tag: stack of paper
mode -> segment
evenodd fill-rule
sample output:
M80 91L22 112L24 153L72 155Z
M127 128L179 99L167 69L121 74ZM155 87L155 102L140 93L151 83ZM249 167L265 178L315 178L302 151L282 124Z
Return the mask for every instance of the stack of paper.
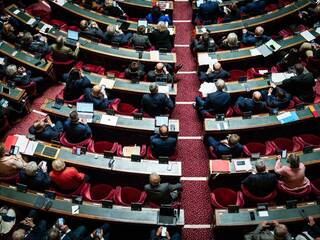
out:
M27 147L29 140L26 136L22 135L16 135L18 138L16 143L15 146L19 147L19 151L20 153L24 153Z
M150 51L150 60L155 61L159 61L159 51Z
M16 15L20 13L20 10L18 9L16 9L13 13Z
M268 47L268 48L274 52L278 51L281 47L281 45L280 45L272 39L269 40L269 41L264 44Z
M296 75L294 73L290 73L284 72L282 73L272 73L271 76L271 81L275 83L282 83L283 80L290 78Z
M305 31L304 31L300 33L302 37L304 37L307 41L311 41L315 39L316 37L307 30Z
M232 160L236 171L250 171L252 169L252 165L250 159L239 159L237 160Z
M272 54L272 51L264 44L260 46L256 49L264 56L265 57L266 57Z
M252 49L250 49L250 52L251 56L257 56L261 55L261 52L256 48Z
M52 28L52 25L46 24L45 24L41 27L40 31L41 33L46 34L45 30L46 32L46 29L50 29L48 30L49 32Z
M299 119L296 112L287 112L277 115L277 119L279 120L281 124L289 123L290 122L297 121Z
M24 150L24 154L29 156L33 156L36 149L38 145L38 142L34 141L30 141L29 139L29 142L27 146L25 152Z
M164 93L165 94L169 93L169 86L167 85L163 85L165 86L160 85L159 87L158 85L158 92L160 93Z
M218 130L224 130L228 129L229 125L228 122L224 121L219 121L218 120L217 125Z
M155 124L158 128L159 127L163 125L169 126L168 125L169 121L169 118L164 116L156 116L155 119Z
M219 61L215 58L211 58L208 53L200 53L198 58L198 62L200 66L203 65L208 65L210 62L210 64L218 62Z
M101 80L99 84L99 86L104 86L108 89L112 89L115 83L115 80L113 80L105 78L101 78Z
M205 82L200 85L199 93L200 91L203 97L208 97L206 96L210 93L216 92L217 90L215 83L211 83Z
M320 34L320 27L317 27L315 31L319 34Z
M102 124L110 126L116 126L118 119L118 117L117 116L107 115L102 115L102 117L100 121L100 124Z

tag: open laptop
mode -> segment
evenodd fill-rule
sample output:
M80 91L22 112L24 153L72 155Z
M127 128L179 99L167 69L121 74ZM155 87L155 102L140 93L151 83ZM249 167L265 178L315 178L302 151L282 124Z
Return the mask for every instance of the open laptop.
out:
M69 44L75 46L77 42L79 39L79 32L71 30L68 30L67 35L67 41L66 39L67 44Z
M170 205L161 205L158 217L158 224L161 225L170 225L175 224L176 220L175 213L174 207L173 209Z
M76 106L77 114L78 112L78 117L81 119L85 119L89 122L91 122L93 117L93 111L94 113L93 107L93 103L90 103L78 102Z

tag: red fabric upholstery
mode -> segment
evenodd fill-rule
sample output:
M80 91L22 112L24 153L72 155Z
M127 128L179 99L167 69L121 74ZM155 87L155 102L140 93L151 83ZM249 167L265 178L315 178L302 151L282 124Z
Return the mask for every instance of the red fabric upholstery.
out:
M312 57L308 57L310 58L307 58L307 61L306 68L316 76L319 76L320 72L319 65L320 67L320 60L316 58ZM318 81L317 83L316 81L316 85L319 85Z
M289 152L294 152L301 151L303 149L303 145L302 144L298 142L294 142L292 139L284 138L277 138L272 141L270 141L273 145L276 151L280 151L285 149Z
M114 101L110 104L109 104L108 108L111 109L115 110L116 112L116 108L117 110L119 103L120 105L121 100L118 98L114 99Z
M154 160L158 159L156 158L158 157L153 156L151 147L150 145L147 149L147 159ZM175 153L173 155L169 156L169 160L172 160L173 161L177 159L177 151L175 151Z
M61 196L69 198L73 196L74 195L79 196L83 196L84 193L87 192L90 187L90 184L85 182L79 186L74 192L68 193L64 193L58 192L53 189L51 190L55 191L57 196Z
M283 186L281 182L282 181L278 181L277 187L279 192L281 192L289 196L296 198L302 198L306 197L310 194L311 190L311 188L310 184L306 186L306 187L301 190L297 191L290 191Z
M304 102L297 97L295 96L294 95L292 99L295 103L296 104L303 104Z
M289 107L288 105L287 109L293 109L295 106L295 102L292 100L290 100Z
M15 184L17 181L18 183L19 177L18 173L17 175L12 176L8 177L0 177L0 181L3 182Z
M104 200L113 200L115 189L114 191L113 187L107 184L96 184L98 185L90 186L87 190L83 195L85 200L97 202L100 202Z
M119 145L117 142L113 143L108 141L99 141L94 143L94 152L96 153L103 154L105 150L106 151L109 151L113 153L114 154L116 153Z
M241 189L243 193L243 194L249 201L258 203L269 202L275 199L277 195L277 191L276 189L272 192L266 196L262 197L253 195L253 194L249 192L247 188L242 184L241 185Z
M96 74L104 75L105 73L105 69L104 67L91 64L84 64L82 61L78 61L75 65L76 68L82 70L84 70L89 72L98 73Z
M234 113L237 115L242 115L242 113L239 107L235 106L233 106Z
M238 192L233 191L232 189L226 188L215 188L211 193L211 204L216 208L218 208L223 209L228 207L228 205L238 205L239 207L243 207L244 203L242 192L238 191Z
M210 145L208 149L209 153L209 158L212 159L217 159L218 158L215 152L215 149L211 146Z
M144 144L143 144L140 149L140 155L142 158L145 157L145 156L147 152L147 146ZM121 146L122 147L118 147L117 154L119 156L123 156L123 147Z
M283 37L284 38L286 38L293 35L293 33L291 29L281 29L283 30L279 31L279 35Z
M298 136L296 139L296 141L298 141L302 144L304 145L302 146L320 146L320 137L312 134L305 134Z
M230 73L230 77L229 77L228 81L239 81L237 80L241 77L245 77L246 76L246 72L241 70L232 70L228 73Z
M65 136L65 133L62 133L61 137L60 135L60 143L65 146L70 148L79 146L84 147L86 146L87 147L87 151L92 152L94 152L94 143L91 137L79 143L72 143L68 142L68 141Z
M24 89L29 96L36 96L37 94L37 87L35 82L31 82L27 85L21 86L18 87Z
M51 8L47 6L47 5L40 2L39 2L32 4L27 7L26 9L27 13L35 17L39 17L43 20L47 20L46 21L50 20L51 16Z
M226 113L225 112L225 117L230 117L232 116L234 111L232 107L229 107ZM203 114L203 118L215 118L215 115L208 112L204 112Z
M271 155L275 153L275 149L271 146L267 148L265 144L261 143L257 143L253 142L254 143L248 143L243 146L243 150L246 155L250 157L252 153L260 153L262 155Z
M133 113L139 112L139 109L136 108L130 104L126 103L122 103L120 102L117 104L111 104L111 107L115 112L116 113L123 115L133 115Z
M132 202L144 204L145 200L147 196L146 192L138 190L138 189L131 187L123 187L120 186L116 187L114 198L114 203L117 204L126 206L130 206Z
M78 102L83 102L84 100L84 95L81 95L78 99L72 100L65 100L64 97L64 90L62 89L60 93L55 97L57 98L64 99L64 103L69 104L76 104Z
M312 181L311 182L311 187L312 193L316 195L316 196L320 196L320 178L317 179Z
M252 68L248 69L246 73L247 77L247 79L251 79L263 76L263 75L259 73L259 70L267 70L268 72L268 69L264 68Z
M49 19L49 24L59 26L60 28L60 30L67 32L68 28L68 26L66 22L56 19L51 19L50 21Z
M265 7L265 11L268 12L273 11L277 9L278 9L278 5L276 4L269 4Z
M78 32L80 30L79 27L75 26L68 26L68 30L77 31Z

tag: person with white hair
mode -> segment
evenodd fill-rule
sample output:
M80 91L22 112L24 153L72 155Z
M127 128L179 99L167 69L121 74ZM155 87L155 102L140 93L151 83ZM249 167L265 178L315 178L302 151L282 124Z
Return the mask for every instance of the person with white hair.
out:
M108 25L105 33L104 34L104 39L105 43L110 44L117 44L120 46L128 44L131 37L132 37L132 33L129 32L125 33L120 29L119 29L117 25Z
M264 28L260 26L257 26L254 33L247 30L248 29L243 29L242 32L242 43L246 44L247 45L254 45L258 46L263 44L271 39L272 38L264 34Z
M238 49L240 46L240 40L239 42L238 37L236 33L232 32L228 34L227 37L224 38L220 46L222 48L227 50L231 50Z
M155 49L164 52L171 52L172 48L172 45L170 33L165 23L165 22L160 21L157 25L154 31L152 31L150 38L152 42L155 47Z

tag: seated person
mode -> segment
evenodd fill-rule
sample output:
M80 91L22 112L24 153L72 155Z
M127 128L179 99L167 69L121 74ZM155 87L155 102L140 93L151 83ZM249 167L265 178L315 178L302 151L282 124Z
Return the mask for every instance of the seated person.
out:
M80 48L80 44L78 41L76 44L76 48L74 51L70 48L66 46L65 45L65 39L63 36L59 36L56 40L56 43L52 44L50 47L50 49L52 53L52 57L53 61L59 62L63 62L75 59L76 58L77 58Z
M13 43L18 43L20 39L23 35L23 33L16 34L16 30L15 29L10 23L7 22L3 24L1 35L2 39L9 42L15 44Z
M10 81L14 82L16 86L20 86L21 87L29 85L31 82L35 82L36 84L40 84L44 83L44 78L42 77L30 77L32 76L32 72L31 71L27 71L24 67L21 66L17 68L17 66L13 64L9 64L6 69L6 73L8 77L8 81Z
M39 34L37 34L33 36L32 35L30 32L25 32L22 37L21 40L22 48L29 52L34 53L36 53L42 56L43 56L48 53L49 53L49 47L47 41L47 39Z
M125 78L131 80L143 80L145 75L144 66L144 65L139 62L133 61L125 70Z
M20 170L21 169L26 166L26 163L20 154L21 153L19 153L15 155L11 155L7 156L5 152L5 147L2 142L1 144L0 142L0 177L6 178L8 177L12 177L18 174Z
M47 167L46 162L42 161L37 165L37 163L33 161L27 163L25 167L20 170L19 175L19 182L26 185L30 188L34 190L43 191L49 189L51 182L50 178L47 173Z
M108 25L108 26L104 35L104 41L108 44L115 44L121 46L128 44L131 37L132 37L132 33L124 33L114 25Z
M158 92L158 88L157 84L153 83L149 85L150 94L144 94L141 101L141 112L145 112L146 113L152 117L159 116L167 113L173 109L175 105L173 101L170 98L169 94L159 93Z
M64 240L83 239L86 235L86 227L82 226L80 226L73 230L69 228L69 226L65 223L65 219L64 218L60 218L58 219L62 219L62 223L60 220L57 220L53 227L48 230L47 235L47 240Z
M279 156L278 155L274 170L276 172L275 173L279 174L281 180L279 180L280 184L285 188L289 190L301 190L305 188L306 186L310 185L310 183L309 179L305 177L305 167L303 163L300 160L299 156L295 154L291 154L287 157L287 161L289 164L289 166L285 165L284 167L281 163L281 157Z
M210 146L214 148L214 152L216 153L217 157L221 157L223 155L230 155L234 158L236 158L241 157L243 149L243 146L239 143L240 139L240 137L236 134L229 134L226 139L219 141L218 141L211 136L210 135L207 139L207 143L209 147L211 147Z
M94 21L87 22L89 21L86 20L82 20L80 23L80 30L79 34L82 36L86 37L92 40L96 40L98 39L102 40L104 39L104 35L103 31L99 28L98 24Z
M259 26L255 28L255 32L254 33L250 32L246 29L243 29L242 32L243 32L242 39L242 43L246 44L247 45L254 45L259 46L263 44L271 39L271 37L264 35L264 29L260 26Z
M203 115L207 112L211 114L224 113L226 113L230 105L231 98L229 93L225 92L224 93L225 83L222 79L218 79L215 84L216 84L217 91L212 93L209 93L207 97L204 99L200 98L202 97L197 96L195 100L196 101L195 106L196 109Z
M147 74L147 80L151 82L165 82L170 83L173 81L173 77L169 72L167 69L167 66L162 63L157 63L155 69L156 70L150 70Z
M256 172L257 173L251 173L247 178L242 181L242 184L247 188L249 192L256 196L263 197L268 195L276 189L277 182L277 178L275 174L273 173L269 173L267 169L263 160L257 160L255 164Z
M313 76L312 73L304 73L304 66L300 63L296 63L295 66L296 73L297 75L290 78L286 79L282 82L282 88L284 89L292 95L298 97L301 101L312 103L314 100L315 95L313 90L314 84L315 86L315 81Z
M182 239L180 233L176 230L171 228L167 228L166 233L166 237L164 237L161 235L163 226L161 226L156 229L153 229L150 234L150 240L180 240Z
M296 48L292 48L288 51L280 51L279 55L280 54L282 53L282 57L281 57L280 61L277 62L277 69L282 72L289 71L291 71L291 69L294 69L294 65L298 63L299 63L300 59L298 58L300 58L298 50Z
M244 240L262 239L275 240L291 240L293 239L289 232L285 224L280 224L276 221L268 222L264 221L259 224L255 230L249 233L244 236ZM271 227L274 230L270 230Z
M153 157L166 156L170 156L174 154L175 152L177 139L169 136L168 128L166 125L162 125L159 129L159 134L156 134L150 137L150 144L152 152Z
M59 159L57 159L52 162L52 169L53 169L49 174L49 175L54 186L58 188L58 190L60 190L64 192L72 192L76 190L85 180L85 174L78 171L76 168L72 167L66 167L64 162Z
M254 15L258 15L264 12L265 6L266 6L266 2L263 0L254 0L250 2L247 2L245 6L240 7L240 12L245 14L253 16Z
M60 139L60 135L63 131L63 125L61 121L56 121L54 125L49 116L48 116L43 119L37 120L36 120L33 124L29 129L29 133L35 135L35 138L44 141L52 142L50 141L54 140L58 140Z
M89 88L85 89L84 94L84 101L86 102L93 103L94 109L99 110L104 110L108 109L109 104L110 104L114 101L109 99L105 92L105 87L103 86L96 85L91 88L93 89Z
M240 10L237 4L238 3L234 3L226 7L226 14L223 19L224 24L225 23L233 21L240 19L241 15L240 14Z
M173 202L178 198L179 194L178 190L182 190L182 186L180 183L174 184L164 183L160 183L161 180L159 175L154 172L150 174L149 181L150 183L145 185L144 188L147 194L147 200L151 202L159 205L164 204L169 204Z
M126 15L126 14L117 2L118 1L110 0L105 0L103 5L101 6L100 11L102 11L103 14L107 16L117 17L125 17Z
M268 91L264 90L261 93L265 102L266 102L268 107L272 108L285 109L289 106L291 98L291 95L281 88L276 86L274 83L271 83L271 87Z
M77 69L78 68L72 68L68 74L65 87L63 91L64 99L67 100L72 100L79 99L81 95L83 95L85 89L90 87L92 86L91 82L87 77L83 75L82 71Z
M190 49L195 53L200 52L211 52L216 50L217 48L217 46L214 40L209 35L206 31L205 33L204 33L200 36L199 40L195 38L196 39L193 39L190 45Z
M198 10L197 19L202 22L203 25L206 25L214 23L217 18L221 15L221 11L219 5L219 3L215 1L209 1L205 0L199 7Z
M235 104L235 106L239 108L241 112L252 112L252 114L258 114L266 111L266 102L264 102L262 98L262 94L258 91L254 91L251 99L249 98L245 98L241 96L239 97L238 98Z
M320 238L320 227L319 223L316 223L314 217L312 216L308 216L308 220L304 227L302 232L296 236L295 240L319 240Z
M207 71L208 72L200 72L199 76L199 80L202 82L215 82L219 79L227 80L230 76L229 72L223 69L220 63L219 62L215 62L217 63L213 64L213 69L212 69L209 67Z
M110 238L110 226L107 222L100 227L96 229L88 236L83 240L109 240Z
M158 24L160 22L166 22L170 25L173 23L168 15L164 15L161 11L160 7L158 6L154 6L151 10L151 11L146 17L147 22L151 24Z
M133 33L132 37L129 42L133 47L138 49L139 47L139 50L145 50L151 47L151 43L150 43L148 35L145 34L146 30L145 26L138 26L137 31L136 33Z
M228 34L227 37L224 37L220 45L220 47L226 50L234 50L239 48L240 46L240 42L236 33L232 32Z
M68 142L73 143L79 143L91 137L92 134L91 129L85 122L81 120L80 122L77 111L72 111L69 118L64 122L64 130L65 136Z
M170 33L165 24L162 20L161 22L159 22L155 28L151 33L150 38L151 39L153 44L155 47L155 49L164 52L171 52L172 48L173 48L171 40Z

